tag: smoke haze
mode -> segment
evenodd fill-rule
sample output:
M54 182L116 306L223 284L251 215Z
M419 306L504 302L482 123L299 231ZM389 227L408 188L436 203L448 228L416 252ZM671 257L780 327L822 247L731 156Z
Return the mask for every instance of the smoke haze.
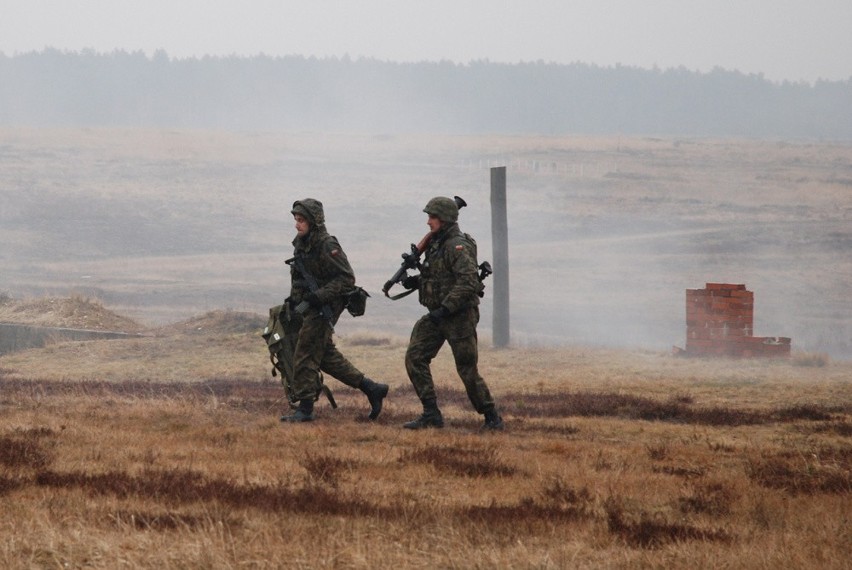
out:
M366 328L404 337L422 310L412 297L393 303L381 296L381 286L399 265L399 255L427 232L422 206L434 195L462 195L470 205L461 212L460 226L478 240L481 260L491 258L489 167L507 166L512 338L514 345L590 344L666 350L685 343L684 291L711 282L745 283L755 294L755 336L792 336L794 350L822 351L840 359L852 357L852 316L846 294L851 277L852 147L842 144L642 137L536 137L239 133L150 129L54 129L0 128L1 256L4 268L1 289L15 296L85 294L101 299L107 306L149 324L175 322L206 310L230 308L261 313L287 296L287 275L283 260L291 254L294 231L289 207L296 198L315 197L325 203L329 230L341 240L361 284L373 294L366 317L341 321L339 335ZM488 342L492 317L491 296L485 296L480 334Z

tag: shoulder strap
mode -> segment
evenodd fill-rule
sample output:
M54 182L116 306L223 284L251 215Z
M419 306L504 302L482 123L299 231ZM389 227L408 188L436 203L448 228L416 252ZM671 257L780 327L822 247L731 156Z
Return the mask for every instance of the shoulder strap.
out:
M411 294L418 289L409 289L399 294L398 294L390 296L388 297L392 300L397 300L405 297Z

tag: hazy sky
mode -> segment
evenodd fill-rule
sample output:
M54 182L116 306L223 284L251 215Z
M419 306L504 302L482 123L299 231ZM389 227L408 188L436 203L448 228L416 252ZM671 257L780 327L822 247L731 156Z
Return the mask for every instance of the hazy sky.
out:
M690 70L707 71L716 66L745 73L761 73L770 80L813 81L817 79L846 80L852 77L852 0L303 0L0 0L0 51L6 55L41 50L47 47L76 51L86 48L101 52L142 50L150 55L159 48L174 57L240 54L371 57L394 61L448 60L461 63L482 59L499 62L538 61L665 68L683 66Z

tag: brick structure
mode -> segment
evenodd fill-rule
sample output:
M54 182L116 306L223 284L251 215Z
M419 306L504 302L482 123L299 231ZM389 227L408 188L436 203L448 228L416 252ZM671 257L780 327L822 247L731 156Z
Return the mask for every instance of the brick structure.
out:
M686 289L686 313L687 333L685 354L692 356L767 357L789 357L791 348L791 339L784 337L753 337L754 307L754 295L742 284L707 283L705 289Z

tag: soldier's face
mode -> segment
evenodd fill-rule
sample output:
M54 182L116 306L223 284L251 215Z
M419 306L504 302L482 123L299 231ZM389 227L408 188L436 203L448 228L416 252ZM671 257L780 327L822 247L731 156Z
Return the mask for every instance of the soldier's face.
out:
M433 215L429 214L427 224L429 227L431 232L434 233L438 232L441 228L442 222L439 218Z
M310 225L307 219L303 216L299 214L294 214L295 228L299 237L303 237L307 235L310 229Z

